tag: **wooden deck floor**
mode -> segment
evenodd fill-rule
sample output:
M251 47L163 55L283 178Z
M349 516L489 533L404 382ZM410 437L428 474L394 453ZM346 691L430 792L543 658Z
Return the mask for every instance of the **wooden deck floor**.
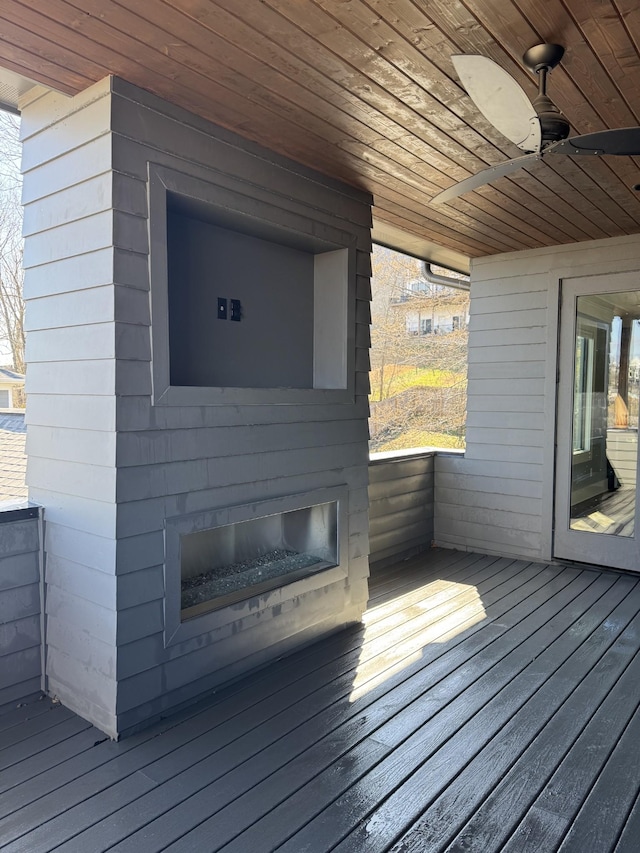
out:
M132 852L321 853L468 851L635 853L640 849L640 588L635 577L436 550L373 579L371 603L364 627L346 631L278 662L192 708L120 743L114 743L63 708L43 700L0 716L0 850L26 853L112 850Z

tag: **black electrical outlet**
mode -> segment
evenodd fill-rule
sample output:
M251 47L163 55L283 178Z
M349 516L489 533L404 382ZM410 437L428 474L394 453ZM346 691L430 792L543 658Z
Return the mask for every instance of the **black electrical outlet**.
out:
M233 321L240 321L242 317L242 308L241 301L237 299L230 299L230 305L231 309L230 318Z
M217 315L218 319L227 320L228 300L225 298L217 298Z

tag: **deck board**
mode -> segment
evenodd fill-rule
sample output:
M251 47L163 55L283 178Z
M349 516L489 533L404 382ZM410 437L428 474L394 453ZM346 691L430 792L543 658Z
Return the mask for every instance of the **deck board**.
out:
M640 812L638 681L640 677L640 585L634 576L436 549L372 577L370 605L362 624L333 635L267 667L118 744L61 708L43 704L34 715L22 708L9 719L10 743L0 740L6 768L0 774L0 848L3 852L168 851L175 853L274 851L285 853L453 851L636 851Z
M380 729L374 737L383 738L390 748L388 757L352 784L286 844L281 850L317 849L329 839L339 849L386 849L423 803L454 780L474 752L483 748L495 732L502 729L531 689L531 685L518 678L523 661L529 657L535 633L526 639L527 631L544 631L544 625L537 627L542 614L536 610L513 629L523 641L514 649L507 651L515 637L506 635L496 640L464 668L465 686L459 693L459 673L455 672L446 684L447 692L439 685L439 701L430 706L422 700L407 707ZM373 839L368 825L371 816L380 827ZM354 836L349 832L361 822L360 831ZM243 849L240 836L232 849ZM278 815L272 811L269 821L278 821ZM306 799L313 802L310 792L302 792ZM449 702L443 710L440 704L445 697ZM408 740L406 734L415 728ZM258 833L258 825L250 831Z
M315 715L313 729L303 732L306 739L300 746L292 736L286 744L276 743L256 757L249 768L242 766L213 782L196 794L186 808L171 809L157 824L158 841L179 834L190 818L196 823L204 803L215 803L217 811L214 817L197 831L198 837L184 842L195 849L206 849L211 840L199 836L211 830L218 840L236 836L239 815L255 814L249 810L252 806L259 816L277 805L278 791L289 800L297 787L307 781L304 774L310 771L313 776L335 757L346 753L349 762L348 751L355 744L360 751L359 759L364 763L371 750L376 757L379 751L376 742L367 736L386 722L394 709L421 698L425 686L416 676L434 657L443 677L456 662L466 660L470 652L461 652L459 659L448 654L445 644L435 642L416 664L400 671L390 683L377 676L375 689L361 697L358 703L350 703L348 695L339 698L334 694L331 704L323 715ZM149 828L138 838L134 835L121 850L135 849L136 843L149 843ZM422 647L426 641L423 637L406 651L409 657ZM293 708L293 719L298 719L298 710ZM250 850L250 841L240 843ZM361 716L365 711L368 717L363 723ZM383 665L388 663L383 649ZM488 642L488 636L482 636L482 643ZM264 837L254 843L264 843ZM430 677L437 678L433 669Z

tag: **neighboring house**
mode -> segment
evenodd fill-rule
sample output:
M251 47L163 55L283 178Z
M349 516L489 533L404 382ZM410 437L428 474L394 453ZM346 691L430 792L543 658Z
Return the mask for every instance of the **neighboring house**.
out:
M0 367L0 411L7 410L24 408L23 403L23 397L25 380L25 376L7 367Z
M0 508L3 503L7 502L24 501L27 497L27 489L25 481L26 471L26 456L25 452L26 430L24 413L0 413Z
M442 285L429 283L423 279L417 279L408 283L406 288L399 297L395 297L390 300L390 307L404 313L407 334L414 335L445 334L467 328L469 319L469 297L467 293L454 291Z

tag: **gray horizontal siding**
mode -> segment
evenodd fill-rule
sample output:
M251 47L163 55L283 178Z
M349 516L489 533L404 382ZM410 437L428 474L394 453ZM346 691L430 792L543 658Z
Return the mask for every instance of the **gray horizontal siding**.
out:
M410 456L398 455L390 458L383 454L374 455L369 466L369 528L370 562L373 567L384 565L430 547L434 534L434 452Z
M0 706L17 701L39 690L41 673L40 588L39 522L37 518L4 522L0 511Z

